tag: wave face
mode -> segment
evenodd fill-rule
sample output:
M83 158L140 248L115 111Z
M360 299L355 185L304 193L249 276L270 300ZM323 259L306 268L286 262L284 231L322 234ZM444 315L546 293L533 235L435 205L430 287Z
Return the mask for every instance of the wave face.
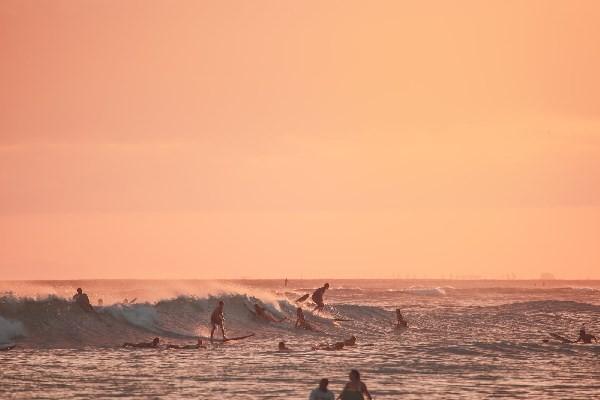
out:
M83 347L87 346L112 347L127 341L142 341L155 336L174 341L190 341L197 337L207 338L210 333L209 316L219 300L225 301L226 328L234 335L252 332L263 338L300 337L312 342L351 335L363 335L371 338L384 337L390 333L396 307L400 307L412 326L405 335L420 340L442 334L446 339L475 343L518 335L538 341L549 332L574 333L582 324L593 328L600 315L600 291L594 286L559 283L554 287L536 286L516 287L487 284L477 288L473 283L447 282L354 281L335 284L325 295L327 306L323 313L313 315L311 299L302 304L307 320L321 332L316 333L293 328L296 311L295 299L315 289L322 282L299 282L294 286L281 289L280 282L268 281L244 282L216 282L188 281L179 286L170 281L164 283L137 281L90 281L88 282L40 283L16 285L18 290L6 291L0 298L0 343L18 342L29 347ZM104 305L95 307L96 313L86 313L69 299L76 286L84 286L92 302L96 304L102 295ZM277 319L288 318L281 323L269 323L257 318L250 310L255 303L261 304ZM137 299L134 304L117 300L126 297Z

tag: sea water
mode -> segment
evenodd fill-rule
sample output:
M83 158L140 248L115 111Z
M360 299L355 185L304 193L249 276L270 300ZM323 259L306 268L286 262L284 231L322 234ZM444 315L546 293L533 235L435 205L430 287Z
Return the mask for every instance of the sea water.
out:
M313 314L310 300L302 305L307 320L322 332L311 332L293 327L296 306L294 300L322 285L325 281L291 280L286 288L283 281L108 281L0 282L0 343L17 343L17 348L0 353L0 398L81 398L305 399L321 378L330 378L330 389L339 394L351 368L358 369L375 399L412 399L549 398L582 399L600 398L600 345L562 344L548 336L553 332L574 339L583 324L589 332L600 334L600 281L482 281L332 280L325 295L326 309L321 315ZM219 299L225 302L225 327L231 337L255 332L255 337L234 342L209 344L206 350L122 349L122 342L149 341L157 335L163 343L190 344L209 335L209 315ZM358 344L340 351L310 350L313 345L341 340L355 334ZM69 300L77 287L84 288L97 312L87 314ZM264 306L276 317L290 318L280 324L257 320L249 310L255 302ZM397 330L392 327L397 306L409 322L409 329ZM276 352L278 342L284 340L292 352ZM104 306L96 306L101 298Z

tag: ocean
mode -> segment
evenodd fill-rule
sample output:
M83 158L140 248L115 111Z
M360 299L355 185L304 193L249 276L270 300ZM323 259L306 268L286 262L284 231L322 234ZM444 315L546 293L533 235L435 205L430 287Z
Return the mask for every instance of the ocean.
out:
M290 280L286 288L282 280L204 281L95 280L85 281L0 281L0 344L16 344L15 349L0 352L0 399L102 399L106 398L167 399L306 399L321 378L328 378L336 397L347 381L350 368L359 370L374 399L483 399L488 398L581 399L600 398L600 344L564 344L549 335L553 332L574 340L582 326L600 338L600 281L388 280ZM210 313L220 299L225 302L225 326L229 336L256 334L246 340L209 344L206 349L184 350L122 348L124 342L148 341L158 336L163 344L190 344L209 335ZM296 310L295 299L328 281L332 287L324 295L326 307L322 314L313 314L310 299L302 305L307 321L319 329L319 333L294 328ZM86 313L70 300L78 286L84 288L97 312ZM311 350L311 346L343 340L354 335L358 344L339 351ZM280 323L261 321L248 310L256 303L264 305L275 318L289 318ZM401 309L410 326L399 331L393 327L396 307ZM291 352L277 352L278 341L285 341Z

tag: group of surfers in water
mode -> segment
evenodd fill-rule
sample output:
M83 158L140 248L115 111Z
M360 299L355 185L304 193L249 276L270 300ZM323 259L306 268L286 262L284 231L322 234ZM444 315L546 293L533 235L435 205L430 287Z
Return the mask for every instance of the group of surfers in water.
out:
M224 342L229 340L226 335L224 324L224 301L219 301L216 307L211 314L210 319L211 327L210 340L213 341L215 331L219 328ZM256 317L267 322L283 322L288 317L277 318L268 312L266 308L258 304L254 304L253 310L250 310ZM329 283L325 283L322 287L320 287L313 292L311 297L315 305L313 312L318 312L323 310L325 306L324 301L324 294L329 288ZM73 296L73 300L86 312L95 312L86 293L85 294L81 288L77 288L77 293ZM322 344L313 347L313 350L340 350L347 346L355 345L356 339L353 335L350 339L332 344ZM318 329L306 321L302 307L297 307L296 314L295 328L300 328L312 331L318 331ZM598 341L597 337L589 333L582 327L579 332L579 337L571 343L579 343L590 344ZM154 338L152 342L130 343L125 343L123 347L151 348L158 347L159 343L159 338ZM396 309L396 318L395 329L403 329L408 327L408 323L402 314L400 309ZM167 348L180 349L197 349L205 347L201 339L195 344L181 346L177 345L167 345ZM290 350L286 347L284 342L279 342L279 351L285 351ZM298 300L309 298L307 295Z

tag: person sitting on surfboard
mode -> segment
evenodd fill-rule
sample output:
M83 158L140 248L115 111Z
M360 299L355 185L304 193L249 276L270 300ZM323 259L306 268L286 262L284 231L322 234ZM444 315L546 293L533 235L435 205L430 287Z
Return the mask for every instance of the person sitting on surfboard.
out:
M213 340L214 332L218 325L220 329L222 334L223 340L227 340L224 327L224 316L223 312L224 306L224 301L219 301L218 305L212 313L211 316L211 324L212 326L210 339Z
M168 349L197 349L206 348L203 343L202 339L198 338L197 344L189 345L177 345L169 344L165 347Z
M122 347L144 348L157 348L160 341L159 337L155 337L152 341L152 342L129 343L129 342L124 343Z
M596 343L598 342L597 338L593 335L588 333L586 333L585 327L582 327L579 332L579 336L577 340L573 343L577 343L581 341L582 343L587 344L591 344L593 339Z
M87 295L87 294L83 293L82 289L81 288L77 288L77 292L73 297L73 299L84 311L89 312L93 312L94 310L91 304Z
M254 304L254 313L257 317L267 321L274 322L278 322L278 323L283 321L287 318L285 317L284 317L280 319L279 320L273 317L272 315L268 314L266 308L261 306L257 304Z
M397 308L396 311L396 319L397 317L396 329L405 328L409 325L408 324L406 320L404 318L399 308Z
M312 310L314 311L319 310L319 311L323 309L325 305L323 301L323 296L325 292L329 287L329 283L325 283L324 286L319 288L314 291L311 297L314 302L316 303L316 307Z
M297 310L297 319L295 324L295 328L301 327L301 328L312 331L316 331L316 329L311 325L307 322L306 323L302 308L298 307Z
M291 349L287 347L284 341L280 341L278 344L278 351L281 352L286 352L291 350Z

